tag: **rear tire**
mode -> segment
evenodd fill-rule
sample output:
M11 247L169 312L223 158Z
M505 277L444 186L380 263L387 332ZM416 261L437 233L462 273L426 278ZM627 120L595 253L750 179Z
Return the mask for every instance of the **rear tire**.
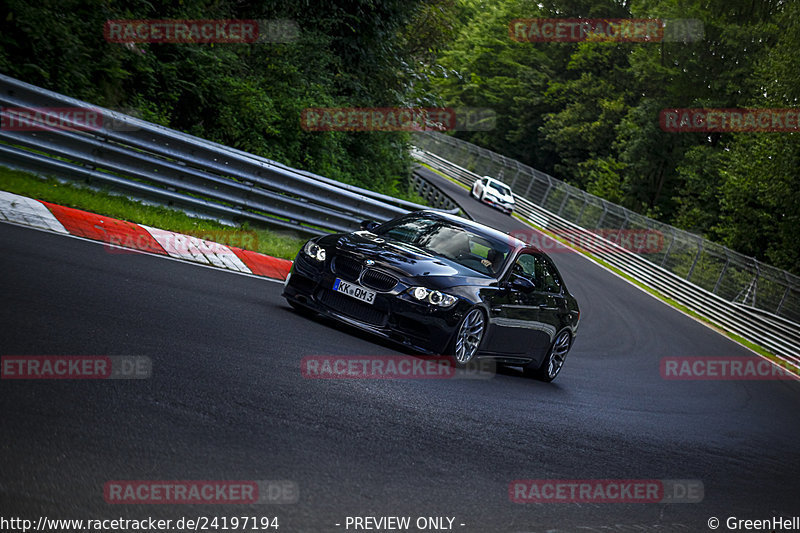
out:
M525 367L525 374L538 380L545 382L552 382L560 372L563 366L566 357L571 347L572 339L570 332L567 330L562 330L556 337L549 351L543 362L536 369Z

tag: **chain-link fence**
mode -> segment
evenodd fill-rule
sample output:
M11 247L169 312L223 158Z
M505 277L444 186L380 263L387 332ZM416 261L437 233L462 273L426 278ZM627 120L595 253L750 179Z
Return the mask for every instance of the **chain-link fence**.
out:
M640 256L730 301L737 302L784 317L795 322L800 322L800 277L765 264L696 235L644 216L590 194L542 172L509 158L462 140L436 132L415 133L415 145L477 174L495 177L507 183L516 194L584 228L591 230L647 230L659 232L663 237L663 245L657 249L649 248Z

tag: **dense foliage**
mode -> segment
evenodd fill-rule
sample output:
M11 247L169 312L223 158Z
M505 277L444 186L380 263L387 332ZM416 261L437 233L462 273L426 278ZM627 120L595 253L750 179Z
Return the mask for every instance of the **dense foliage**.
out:
M706 236L775 265L800 273L800 137L798 133L674 133L661 130L658 112L666 108L797 108L800 95L800 2L735 0L542 0L462 0L461 9L466 22L453 43L439 58L440 69L427 78L427 87L447 104L492 107L499 115L496 129L489 132L459 132L459 136L544 170L579 187L644 214ZM686 42L641 43L625 42L516 42L508 37L508 24L512 19L559 17L697 19L703 23L703 39Z
M410 67L421 52L429 53L441 37L436 29L424 34L405 30L419 19L429 18L432 3L419 0L305 0L300 2L221 0L39 0L5 0L0 3L0 72L106 107L134 110L143 118L333 178L403 197L410 168L406 133L309 132L300 127L301 110L308 107L364 106L403 106L413 78ZM297 40L284 43L230 44L115 44L107 42L103 33L104 22L119 19L221 19L292 20L300 30Z

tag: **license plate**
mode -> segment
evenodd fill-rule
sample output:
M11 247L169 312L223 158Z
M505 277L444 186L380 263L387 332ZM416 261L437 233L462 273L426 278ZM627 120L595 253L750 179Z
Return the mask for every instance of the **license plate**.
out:
M365 288L353 283L347 282L337 278L334 283L333 288L334 291L340 292L359 300L369 304L373 304L377 292Z

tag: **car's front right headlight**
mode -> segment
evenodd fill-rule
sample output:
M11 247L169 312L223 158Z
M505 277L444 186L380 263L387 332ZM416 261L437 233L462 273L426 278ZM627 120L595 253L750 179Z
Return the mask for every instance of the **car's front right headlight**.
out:
M323 248L313 241L309 241L304 245L303 251L306 255L315 260L319 262L324 262L326 258L326 252L324 248Z
M436 290L431 290L425 287L417 286L419 287L412 287L407 291L414 300L421 302L425 302L440 307L449 307L456 303L457 299L456 297Z

